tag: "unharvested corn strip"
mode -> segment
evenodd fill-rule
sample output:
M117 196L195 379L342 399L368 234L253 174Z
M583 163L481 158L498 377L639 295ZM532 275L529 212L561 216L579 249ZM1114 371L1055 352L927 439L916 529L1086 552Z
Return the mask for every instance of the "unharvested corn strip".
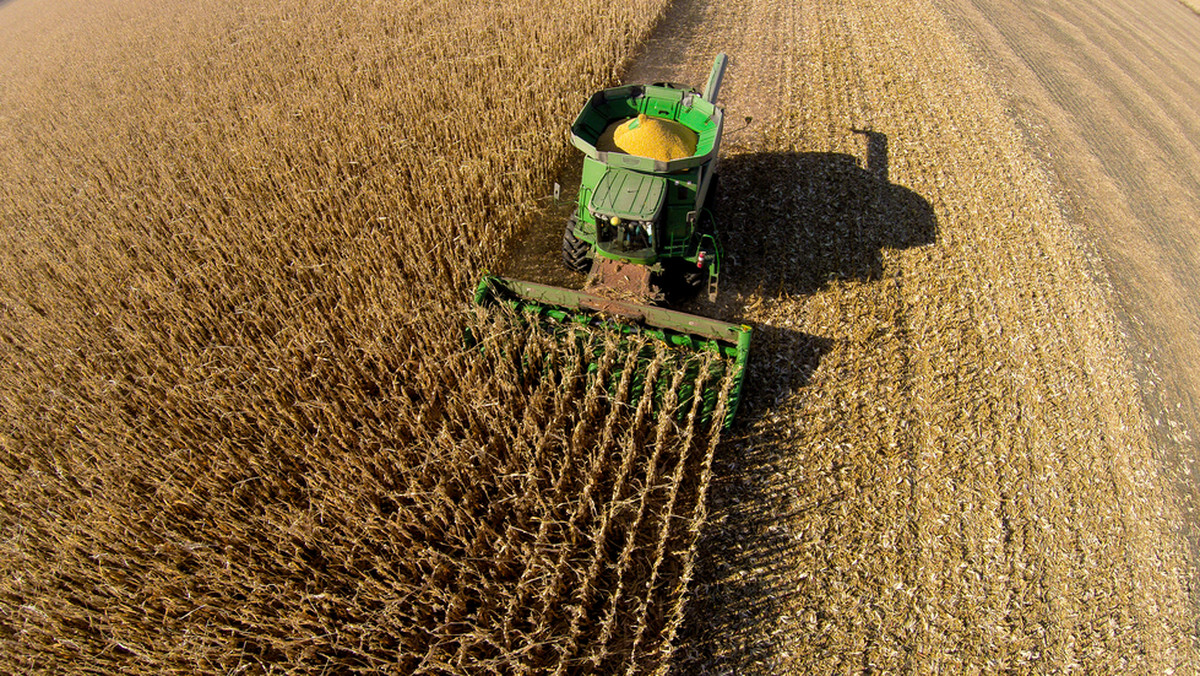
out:
M649 497L656 485L658 477L658 466L669 434L676 426L672 416L661 416L656 427L656 437L652 451L646 465L645 485L640 497L637 514L627 531L625 543L618 557L616 587L606 603L607 610L601 624L602 628L597 645L593 647L589 659L595 668L600 668L610 652L609 647L627 583L627 573L632 565L638 532L645 517ZM679 370L672 380L670 389L667 395L667 408L672 410L677 403L677 394L685 378L685 373Z
M604 551L613 511L621 507L623 490L634 467L637 451L641 449L640 431L652 410L649 398L643 398L638 405L623 446L620 468L614 480L612 493L600 515L600 519L596 529L590 563L583 579L577 588L574 607L576 611L572 618L555 673L561 674L578 649L578 638L582 630L582 622L585 616L585 610L592 601L592 594L596 592L594 585L606 560ZM657 382L662 364L661 360L653 360L649 366L646 379L649 384Z
M474 298L476 303L485 306L500 305L509 309L517 321L540 326L549 333L586 351L596 338L595 330L628 336L639 335L650 337L673 348L672 354L679 368L695 368L695 354L714 352L723 358L712 362L713 371L730 371L734 380L732 401L720 423L727 428L732 425L740 397L752 336L751 328L653 306L631 305L600 298L584 292L485 274L477 286ZM704 391L705 403L702 418L709 421L716 398L716 392ZM593 311L592 307L609 307L614 314ZM686 403L691 392L679 398ZM666 410L678 411L678 404Z
M666 505L660 515L660 528L651 569L650 578L647 584L647 594L638 601L636 631L632 646L626 656L626 674L630 676L635 673L639 665L637 654L649 625L648 613L651 603L651 595L658 581L668 542L671 538L671 532L679 490L693 448L697 422L702 405L700 398L694 398L680 442L680 455L671 478ZM696 378L695 389L703 388L710 373L708 369L701 368Z
M613 446L613 432L618 420L623 418L618 409L614 406L605 420L600 442L594 445L586 481L578 501L577 507L570 516L567 527L569 531L573 531L586 512L593 508L592 496L604 470L604 462L607 458L608 450ZM621 372L621 379L618 385L615 403L618 405L626 400L633 380L634 364L638 357L636 351L627 354L625 367ZM555 592L553 596L542 596L534 607L539 608L540 612L536 622L542 621L546 612L557 605L558 597L557 591L562 587L558 583L557 577L546 586L547 590ZM556 564L556 570L562 570L565 566L565 559L572 552L563 548Z
M506 645L511 647L513 628L519 608L524 608L527 588L531 584L540 561L537 554L545 548L551 522L548 518L541 518L538 530L532 550L533 554L516 586L508 608L506 612L503 634ZM605 390L605 378L611 365L612 355L611 351L605 351L601 358L598 377L593 380L583 402L583 413L580 419L581 424L592 417L601 399L601 395ZM561 470L550 495L558 496L568 475L568 465L572 459L565 454L561 461ZM534 608L529 608L529 612L534 612Z

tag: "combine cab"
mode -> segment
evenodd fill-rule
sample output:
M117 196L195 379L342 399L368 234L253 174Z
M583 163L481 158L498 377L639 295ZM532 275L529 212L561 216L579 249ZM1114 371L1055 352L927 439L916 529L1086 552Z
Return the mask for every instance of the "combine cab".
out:
M672 347L680 368L698 368L698 358L710 354L708 378L733 378L723 425L731 424L738 405L752 329L672 310L659 306L676 297L705 290L711 300L717 296L722 255L716 225L708 207L715 183L724 113L715 103L727 62L725 54L717 55L704 92L671 83L623 86L600 91L591 97L570 128L570 142L585 155L577 203L567 223L563 239L563 262L568 268L589 274L582 292L485 274L474 295L479 305L504 304L553 331L575 335L598 325L621 334L648 334ZM714 410L715 393L705 391L703 411L707 416Z

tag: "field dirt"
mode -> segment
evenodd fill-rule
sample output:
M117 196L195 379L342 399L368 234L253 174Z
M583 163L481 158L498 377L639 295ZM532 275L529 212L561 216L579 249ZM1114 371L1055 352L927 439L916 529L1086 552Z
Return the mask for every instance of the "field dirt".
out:
M1200 234L1194 226L1200 209L1200 71L1200 16L1177 4L1131 0L1083 10L1061 2L1044 2L1031 12L1028 5L1005 2L943 2L942 9L955 30L988 71L1030 149L1048 170L1068 213L1092 245L1107 280L1111 281L1115 306L1131 342L1132 356L1167 477L1179 492L1186 535L1195 561L1200 541L1200 491L1195 464L1200 453L1200 249Z
M711 365L638 340L579 340L579 349L470 304L471 292L522 218L539 202L564 153L561 134L579 100L606 84L661 17L663 0L586 7L454 2L330 3L317 0L175 4L119 1L80 4L22 1L0 10L0 438L0 673L644 673L666 668L681 622L717 437L698 406L710 400L718 420L728 392Z
M1196 205L1196 16L1185 7L1107 0L1085 16L1054 2L1020 6L969 0L679 0L660 22L664 0L601 4L233 2L190 5L26 2L4 4L0 26L0 424L0 672L626 673L1045 672L1197 672L1192 464L1195 448L1195 234L1186 227ZM640 352L614 343L578 351L468 304L480 272L511 258L537 280L556 268L564 208L549 197L556 170L569 201L574 170L561 131L589 92L624 77L701 84L718 50L734 59L721 96L728 114L717 219L727 228L723 297L685 309L755 325L754 355L738 426L724 442L698 418L658 417L633 383ZM689 385L675 355L657 349L641 374L668 407ZM626 61L657 23L638 63Z
M1189 475L1195 386L1194 246L1185 215L1197 213L1194 95L1196 17L1177 4L1137 21L1142 3L1111 2L1072 14L1058 3L812 2L678 2L624 80L702 83L715 52L733 57L721 96L727 113L720 212L730 262L719 304L696 301L691 310L756 325L755 357L740 431L716 456L711 512L681 651L681 672L743 673L1079 671L1094 673L1196 671L1194 573L1180 514L1191 508Z

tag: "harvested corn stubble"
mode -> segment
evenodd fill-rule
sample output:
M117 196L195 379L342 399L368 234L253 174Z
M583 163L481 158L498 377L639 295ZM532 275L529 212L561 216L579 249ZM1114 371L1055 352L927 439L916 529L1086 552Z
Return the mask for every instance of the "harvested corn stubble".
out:
M616 151L662 161L668 161L688 157L694 154L698 143L698 138L696 133L679 122L640 114L636 117L612 123L604 132L598 141L597 146L600 150L610 152Z

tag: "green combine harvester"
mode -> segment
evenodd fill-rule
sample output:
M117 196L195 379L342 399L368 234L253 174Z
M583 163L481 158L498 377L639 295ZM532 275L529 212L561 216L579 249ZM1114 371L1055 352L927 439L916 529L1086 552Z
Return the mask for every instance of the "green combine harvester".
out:
M679 368L695 371L701 361L710 364L709 382L733 378L723 425L730 426L737 410L751 339L751 328L675 311L660 305L680 295L706 289L710 300L717 296L723 254L709 205L715 183L724 112L715 103L728 60L722 53L715 60L704 92L678 84L626 85L594 93L569 129L571 143L585 154L577 203L567 222L563 240L563 262L569 269L589 273L582 291L485 274L476 289L475 302L481 305L507 305L521 316L577 338L588 333L583 327L602 325L621 334L648 334L671 346ZM716 404L717 392L704 391L702 414L710 418ZM700 360L705 353L715 354L716 360Z

